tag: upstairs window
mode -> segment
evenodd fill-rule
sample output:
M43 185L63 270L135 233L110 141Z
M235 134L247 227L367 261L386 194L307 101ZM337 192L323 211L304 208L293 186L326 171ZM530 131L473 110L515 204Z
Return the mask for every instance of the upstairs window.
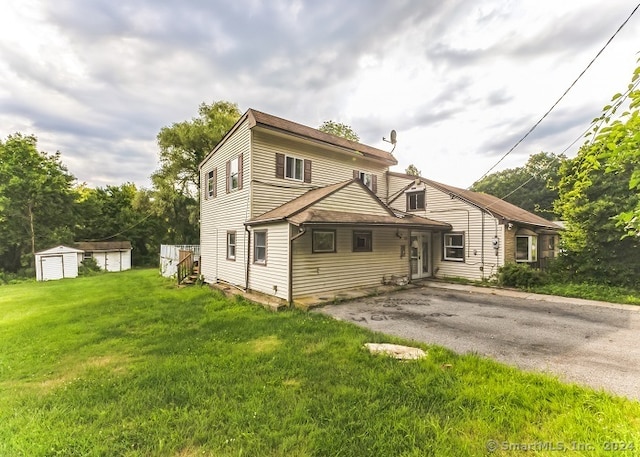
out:
M242 189L243 185L243 155L241 154L235 158L227 161L226 166L227 175L226 184L227 193L236 190Z
M207 198L212 198L216 196L216 169L209 171L207 175Z
M288 179L307 183L311 183L311 174L312 164L311 160L298 158L280 153L276 153L275 156L276 161L275 166L275 177L278 179Z
M232 190L238 189L239 185L239 164L238 157L230 161L230 170L229 174L230 178L230 184L229 188Z
M425 191L420 191L418 192L411 192L406 194L407 202L407 211L418 211L426 209L426 204Z
M358 170L354 170L353 175L354 179L358 179L363 182L364 185L369 188L372 192L377 193L377 177L374 173L366 172Z
M299 181L303 181L304 175L304 163L303 159L296 158L294 157L286 156L285 165L285 178L291 179Z
M444 234L443 238L444 244L443 254L444 260L458 261L464 262L464 234L460 233L450 233L448 234Z

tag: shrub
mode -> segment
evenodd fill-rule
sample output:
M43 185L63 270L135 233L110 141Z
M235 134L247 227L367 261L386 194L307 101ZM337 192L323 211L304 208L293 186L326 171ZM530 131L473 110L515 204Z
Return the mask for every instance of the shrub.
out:
M545 283L546 278L544 273L538 269L534 268L527 264L521 263L508 263L498 269L497 277L499 285L510 287L528 288Z
M81 263L78 270L78 274L82 276L87 275L93 275L101 270L96 261L93 257L89 258L85 258Z

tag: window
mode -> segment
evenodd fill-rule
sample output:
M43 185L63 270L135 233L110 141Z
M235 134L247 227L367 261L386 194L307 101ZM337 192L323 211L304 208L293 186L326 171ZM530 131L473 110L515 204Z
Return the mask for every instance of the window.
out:
M209 171L207 177L207 198L212 198L216 196L215 194L216 192L215 186L216 174L216 169Z
M85 251L83 254L83 260L91 259L93 257L92 252Z
M302 159L286 156L285 165L285 177L289 179L295 179L293 180L303 181L304 175L304 162Z
M267 244L267 231L255 231L254 234L254 263L262 264L266 264Z
M331 253L336 252L335 241L335 230L313 230L312 235L312 253Z
M460 233L452 233L448 234L444 234L443 241L444 239L444 260L460 261L463 262L464 260L464 234Z
M537 262L537 236L516 236L516 262Z
M364 185L370 189L372 189L373 183L372 173L359 172L359 178L364 184Z
M353 252L372 252L372 231L353 231Z
M235 260L236 258L236 232L234 231L232 232L227 232L227 259L230 260Z
M357 170L353 170L353 175L354 179L358 179L363 182L364 185L369 188L372 192L377 193L377 177L374 173L365 172Z
M420 191L418 192L413 192L407 193L407 211L413 211L423 210L426 208L425 201L425 191Z
M234 190L239 188L239 158L235 158L229 162L229 190Z

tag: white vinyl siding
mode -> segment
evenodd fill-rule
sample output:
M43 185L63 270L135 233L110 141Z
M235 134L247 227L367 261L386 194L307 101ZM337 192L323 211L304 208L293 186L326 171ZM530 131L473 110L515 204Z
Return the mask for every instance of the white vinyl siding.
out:
M473 205L451 196L447 193L426 183L426 210L412 212L412 214L452 224L452 231L443 233L464 233L464 262L445 260L443 250L444 243L443 236L435 231L432 236L433 269L435 277L462 277L474 280L480 280L487 278L496 273L499 266L504 265L504 234L503 227L495 217L482 211ZM390 187L400 189L403 182L405 187L414 180L390 175ZM406 210L406 198L403 194L390 205L396 209L402 211ZM499 249L494 249L493 244L494 237L499 238Z
M214 283L220 280L242 287L246 286L246 270L247 240L244 224L250 213L250 203L251 161L250 132L246 119L201 167L201 182L206 182L207 171L217 169L220 175L215 182L215 190L216 198L201 201L201 272L206 282ZM226 172L228 162L238 158L242 153L242 187L232 192L226 193L227 178L221 174ZM236 262L227 261L227 235L229 231L236 231Z
M392 275L401 276L409 274L409 261L407 256L401 257L401 245L406 245L408 239L399 239L395 228L372 228L372 252L353 252L353 227L327 227L327 229L336 231L336 253L312 254L312 230L308 230L305 234L293 242L293 297L299 297L326 292L332 294L336 291L365 287L374 287L382 284L383 277L388 280Z
M253 167L252 200L252 218L277 207L301 195L310 189L334 184L352 179L354 170L358 170L368 173L373 173L377 175L377 195L384 199L386 195L385 173L387 165L354 155L337 152L333 149L322 146L281 137L255 128L252 132L253 144L253 150L251 166ZM277 153L297 158L311 161L311 184L289 179L276 179L276 157Z
M288 271L289 223L278 223L266 225L267 233L267 260L266 265L254 264L254 259L252 254L249 279L250 281L249 288L256 291L271 295L274 295L284 300L288 300ZM258 231L264 230L261 226Z

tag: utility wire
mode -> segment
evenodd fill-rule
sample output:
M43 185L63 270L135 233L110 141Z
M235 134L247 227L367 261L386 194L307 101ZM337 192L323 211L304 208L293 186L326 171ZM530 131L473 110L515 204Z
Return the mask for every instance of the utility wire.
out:
M596 131L600 128L607 118L607 113L614 114L620 106L622 106L631 93L632 92L637 89L640 84L640 78L635 83L628 88L626 92L616 99L614 104L613 104L602 114L600 118L596 118L589 126L566 147L564 149L559 155L555 155L553 160L550 161L543 169L543 171L547 169L552 165L576 143L582 138L586 136L596 123L595 121L600 120L598 121L590 141L584 144L593 144L596 138ZM499 199L504 200L532 181L535 177L533 174L531 177L514 189ZM487 209L497 203L497 201L490 204L485 207Z
M538 126L555 108L560 102L575 85L592 65L627 23L640 7L640 3L638 3L633 10L599 51L595 56L578 76L544 115L526 132L524 136L517 141L496 163L479 178L476 182L481 180L500 164L504 159L532 133Z

